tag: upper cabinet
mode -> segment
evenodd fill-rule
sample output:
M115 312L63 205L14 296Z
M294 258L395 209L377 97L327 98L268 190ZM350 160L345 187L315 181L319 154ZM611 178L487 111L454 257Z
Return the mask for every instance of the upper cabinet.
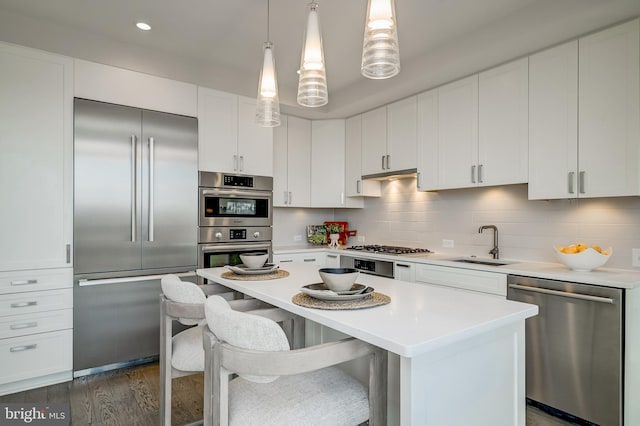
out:
M418 190L433 190L522 183L527 181L528 107L528 64L525 58L448 84L424 93L418 96Z
M0 43L0 67L2 74L0 81L0 113L2 120L0 167L2 175L0 179L0 196L3 206L0 227L0 271L71 267L73 192L73 59L34 50Z
M273 207L311 207L311 121L297 117L281 115L281 125L274 128L274 141L273 164L274 169L273 192Z
M479 74L478 141L478 153L477 180L479 185L486 186L509 184L526 183L528 178L528 58L523 58L489 70Z
M266 176L273 176L273 128L261 127L255 124L255 100L205 88L199 86L198 92L199 158L199 170L204 171L248 174Z
M345 180L345 120L341 119L312 121L311 184L311 206L328 208L339 207L346 207Z
M363 153L362 146L362 115L357 115L346 120L345 125L345 188L347 199L347 207L363 207L364 203L363 196L374 196L379 197L381 193L379 181L362 179L362 157Z
M187 83L168 79L152 75L87 61L77 59L73 62L75 67L74 90L74 96L82 98L182 115L196 117L197 113L197 86Z
M363 152L362 175L373 175L383 173L388 173L416 168L416 160L415 156L417 139L416 129L417 109L417 96L408 98L362 114L362 136Z
M640 20L635 20L531 56L530 83L530 170L529 199L577 198L639 195L640 105Z

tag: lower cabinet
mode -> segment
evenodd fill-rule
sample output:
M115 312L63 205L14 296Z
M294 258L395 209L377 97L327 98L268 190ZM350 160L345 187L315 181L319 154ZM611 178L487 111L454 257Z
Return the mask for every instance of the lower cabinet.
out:
M0 272L0 395L12 393L71 380L72 374L73 306L72 268L46 270Z
M320 267L324 267L328 255L324 252L318 251L320 252L303 252L283 254L273 254L273 262L278 264L297 263L303 263L312 264L316 265ZM338 261L339 264L339 258Z
M478 292L502 298L506 298L507 286L507 275L505 274L452 267L440 266L425 264L416 264L415 271L415 282L452 288L464 291Z

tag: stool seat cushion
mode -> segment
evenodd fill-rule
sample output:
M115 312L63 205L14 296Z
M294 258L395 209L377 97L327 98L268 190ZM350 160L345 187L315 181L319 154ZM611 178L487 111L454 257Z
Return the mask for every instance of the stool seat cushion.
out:
M172 338L172 352L171 363L173 368L182 371L204 371L204 361L205 353L203 347L203 330L206 324L190 328L179 333Z
M369 408L367 391L361 383L334 367L330 367L293 376L281 376L271 383L257 383L238 377L229 383L229 424L239 426L258 425L262 426L271 425L275 426L304 424L334 426L345 425L357 425L366 421L369 417Z

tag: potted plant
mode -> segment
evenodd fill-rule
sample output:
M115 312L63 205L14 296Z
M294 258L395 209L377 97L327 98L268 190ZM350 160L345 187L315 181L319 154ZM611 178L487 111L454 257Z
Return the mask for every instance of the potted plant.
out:
M337 248L339 244L340 232L342 232L341 226L338 224L328 224L326 226L329 237L330 242L329 246L333 248Z

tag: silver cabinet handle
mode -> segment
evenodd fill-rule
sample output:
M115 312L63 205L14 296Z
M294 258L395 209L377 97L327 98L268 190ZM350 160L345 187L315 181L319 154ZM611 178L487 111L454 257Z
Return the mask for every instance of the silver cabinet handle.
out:
M473 165L471 167L471 181L472 183L476 183L475 173L476 171L476 167L477 166Z
M579 174L579 183L578 181L579 187L579 193L581 194L585 194L585 171L580 171Z
M578 293L571 293L562 291L543 288L526 286L515 284L509 284L508 287L519 290L534 292L565 297L569 298L585 300L596 302L611 304L615 304L615 300L611 298L607 298L603 297L587 295Z
M26 285L37 284L39 280L35 279L28 279L26 280L14 280L10 282L10 285L13 286L22 285Z
M381 158L381 167L384 171L385 167L385 158L384 154Z
M153 137L149 137L149 188L148 227L148 241L153 243L154 239L154 169L155 147L155 142Z
M482 174L483 169L483 165L481 163L478 167L478 183L483 183L483 172Z
M137 173L136 160L136 141L137 139L135 135L132 135L131 138L131 242L136 242L136 206L137 192L136 177Z
M242 171L244 170L244 156L240 156L239 170Z
M33 328L38 326L38 323L36 322L30 322L26 323L14 324L10 325L10 329L12 330L16 330L29 328Z
M291 205L292 201L292 192L289 191L288 194L288 204Z
M165 274L159 274L157 275L149 275L129 277L89 280L85 279L81 279L77 282L79 287L112 284L127 283L144 281L159 280L165 276ZM188 272L178 273L174 274L179 277L188 277L196 275L195 271L190 271Z
M291 259L283 259L285 260L281 260L277 263L293 263L293 260Z
M417 188L420 188L421 186L421 173L419 172L417 172L416 183Z
M234 167L234 171L238 171L238 157L237 155L233 155L233 160L234 164L233 169Z
M71 262L71 246L70 244L66 244L66 263L70 264Z
M569 172L568 175L568 193L573 194L574 192L574 180L575 172Z
M343 205L345 204L345 193L343 192L341 192L341 196L340 200L341 198L340 204Z
M306 258L305 257L304 262L314 262L317 260L314 258Z
M357 180L356 183L356 193L359 194L361 193L361 180Z
M332 254L328 254L327 257L330 258L337 258L338 256L339 255Z
M386 155L386 167L387 169L391 169L390 160L390 155Z
M33 344L29 345L10 347L10 352L21 352L23 351L36 349L37 345L36 344Z
M13 303L9 306L12 308L20 308L32 306L35 306L39 303L36 301L31 301L27 302L19 302Z
M288 191L284 191L284 204L287 205L288 203L288 193L289 195Z

